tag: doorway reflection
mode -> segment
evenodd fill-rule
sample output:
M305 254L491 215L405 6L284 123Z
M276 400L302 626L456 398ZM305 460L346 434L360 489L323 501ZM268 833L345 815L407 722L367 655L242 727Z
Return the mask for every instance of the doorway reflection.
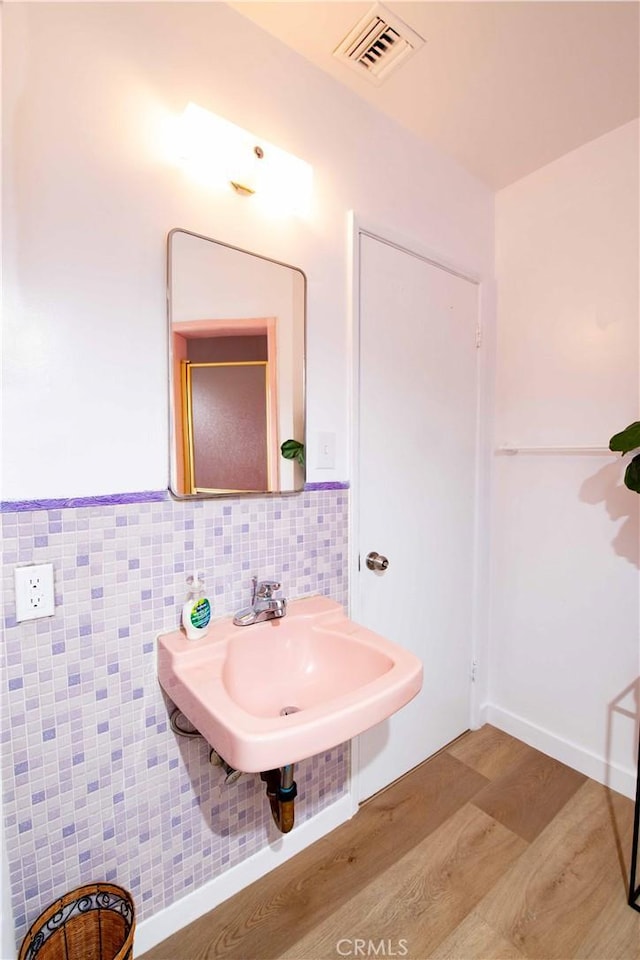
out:
M174 369L174 408L176 412L176 431L177 493L184 495L274 491L279 489L278 462L276 348L276 323L274 317L231 322L214 320L182 323L172 326Z

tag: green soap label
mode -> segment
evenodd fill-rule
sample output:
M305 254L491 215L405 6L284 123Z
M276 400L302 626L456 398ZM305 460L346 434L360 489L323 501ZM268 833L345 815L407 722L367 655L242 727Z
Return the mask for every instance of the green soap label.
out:
M192 609L190 615L191 624L196 628L200 629L205 627L209 624L211 616L211 609L209 600L205 598L197 600Z

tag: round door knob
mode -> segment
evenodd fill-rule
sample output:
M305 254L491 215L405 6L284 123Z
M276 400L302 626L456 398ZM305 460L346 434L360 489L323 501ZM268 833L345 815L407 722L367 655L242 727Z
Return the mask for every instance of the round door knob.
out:
M385 556L381 555L374 551L371 551L366 558L366 564L369 569L375 571L385 571L389 565L389 561Z

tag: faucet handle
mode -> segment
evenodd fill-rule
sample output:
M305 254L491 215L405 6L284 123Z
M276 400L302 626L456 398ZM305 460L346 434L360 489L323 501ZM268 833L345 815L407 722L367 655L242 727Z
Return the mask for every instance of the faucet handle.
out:
M256 595L257 599L268 599L272 598L274 592L280 589L281 585L278 581L266 580L265 581L261 581L257 584Z

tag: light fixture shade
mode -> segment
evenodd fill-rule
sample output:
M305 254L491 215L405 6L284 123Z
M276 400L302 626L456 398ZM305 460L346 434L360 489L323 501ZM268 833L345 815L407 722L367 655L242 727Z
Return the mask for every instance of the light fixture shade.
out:
M312 183L312 168L305 162L219 116L193 103L188 103L182 118L180 153L186 168L201 181L214 185L232 187L239 193L247 195L255 194L261 205L279 213L296 213L304 215L309 209Z

